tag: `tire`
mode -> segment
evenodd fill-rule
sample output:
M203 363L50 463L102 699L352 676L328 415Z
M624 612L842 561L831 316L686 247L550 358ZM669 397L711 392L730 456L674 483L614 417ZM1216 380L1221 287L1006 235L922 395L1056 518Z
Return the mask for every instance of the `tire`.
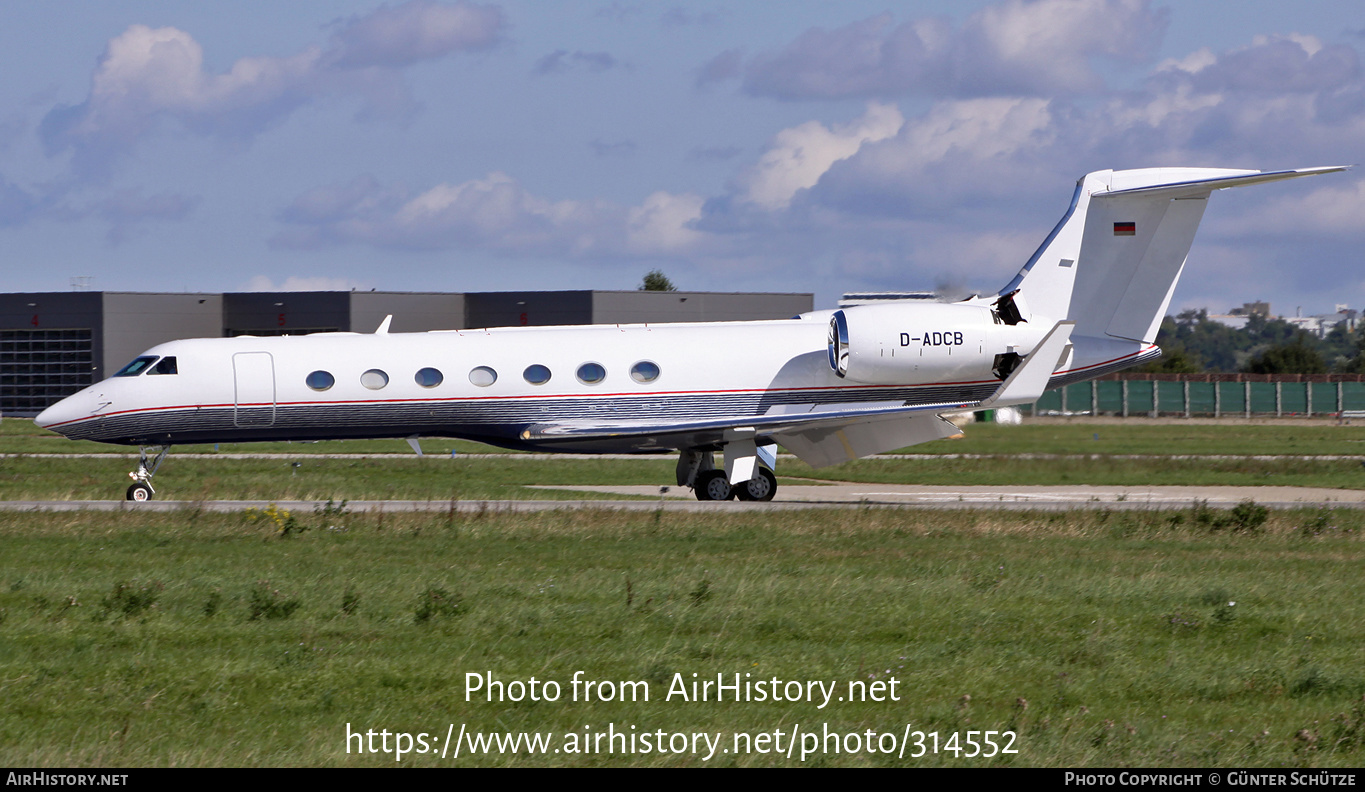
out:
M754 478L735 487L738 500L767 502L772 500L777 489L777 484L775 474L766 468L760 466L756 469Z
M126 493L126 500L141 502L151 500L153 495L151 488L145 483L140 482L130 485Z
M729 483L724 471L712 469L698 474L694 490L697 499L701 501L721 501L730 500L734 495L734 489Z

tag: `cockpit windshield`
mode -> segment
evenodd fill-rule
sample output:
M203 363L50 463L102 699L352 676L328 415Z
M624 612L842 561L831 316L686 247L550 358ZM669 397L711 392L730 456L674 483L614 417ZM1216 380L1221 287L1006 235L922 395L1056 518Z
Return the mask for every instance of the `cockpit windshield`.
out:
M177 360L175 356L168 356L163 358L150 370L149 375L173 375L178 373Z
M137 376L142 373L149 367L158 360L158 356L140 356L128 364L112 376L119 377L130 377Z

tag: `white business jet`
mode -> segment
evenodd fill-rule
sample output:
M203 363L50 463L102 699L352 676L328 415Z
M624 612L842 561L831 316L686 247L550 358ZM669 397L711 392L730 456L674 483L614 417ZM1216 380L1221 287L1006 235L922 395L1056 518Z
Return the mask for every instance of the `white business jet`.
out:
M172 444L395 437L452 436L511 448L572 452L679 452L676 483L693 488L699 500L770 500L776 491L775 452L778 443L817 468L957 434L943 413L1034 402L1045 390L1147 362L1161 355L1154 343L1209 197L1214 190L1344 170L1326 167L1272 172L1195 168L1169 168L1094 172L1081 178L1064 217L1014 279L999 294L951 303L861 305L776 321L574 326L389 333L387 318L374 334L328 333L288 337L243 337L181 340L152 347L114 375L53 405L37 417L36 424L72 438L143 447L127 499L151 498L151 479Z

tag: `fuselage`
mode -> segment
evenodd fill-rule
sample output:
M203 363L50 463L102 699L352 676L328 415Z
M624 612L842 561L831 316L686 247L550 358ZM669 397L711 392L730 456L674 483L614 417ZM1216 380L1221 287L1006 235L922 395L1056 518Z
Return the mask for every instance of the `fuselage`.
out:
M41 413L36 423L71 438L130 445L164 445L213 442L439 436L472 439L510 447L544 447L588 451L663 451L677 446L665 439L636 437L577 445L523 439L525 428L545 423L646 421L671 422L808 410L822 405L897 402L951 406L984 399L1000 385L991 365L1002 349L1031 349L1032 329L1001 327L984 306L935 304L904 313L904 320L868 324L856 355L896 375L870 382L842 376L831 366L829 344L830 311L779 321L505 328L414 333L330 333L288 337L244 337L174 341L151 348L138 358L143 363L80 391Z

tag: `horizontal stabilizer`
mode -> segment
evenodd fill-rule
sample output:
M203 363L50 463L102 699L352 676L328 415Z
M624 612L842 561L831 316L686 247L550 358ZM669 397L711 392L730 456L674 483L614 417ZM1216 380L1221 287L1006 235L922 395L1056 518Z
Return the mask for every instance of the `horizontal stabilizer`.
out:
M1300 177L1348 170L1349 166L1326 166L1319 167L1266 172L1249 171L1242 175L1213 177L1128 188L1112 189L1108 192L1096 193L1095 197L1100 198L1127 195L1138 195L1176 199L1205 197L1213 191L1234 187L1267 183Z

